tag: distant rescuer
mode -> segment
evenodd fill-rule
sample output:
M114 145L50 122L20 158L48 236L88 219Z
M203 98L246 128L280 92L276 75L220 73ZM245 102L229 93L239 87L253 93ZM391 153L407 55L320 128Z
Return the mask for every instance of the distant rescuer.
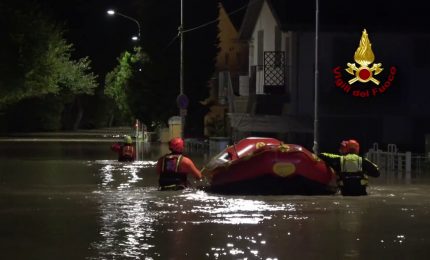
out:
M184 189L188 183L187 179L187 175L192 175L196 179L200 180L202 177L201 171L197 169L192 160L182 154L184 149L184 143L183 139L179 138L172 138L169 142L169 149L171 153L165 155L160 158L157 163L157 172L159 175L159 182L160 190L175 190Z
M368 184L368 176L379 177L380 173L378 167L373 163L367 159L358 155L359 153L359 143L355 140L348 140L346 141L342 141L339 149L340 155L327 153L323 153L319 154L319 157L335 170L337 174L338 183L342 195L349 196L354 196L367 195L366 188Z
M118 161L123 162L131 162L135 160L136 156L135 148L134 147L132 143L132 139L129 135L125 135L124 138L123 143L118 143L120 142L115 143L111 146L111 150L112 150L117 153L118 153Z

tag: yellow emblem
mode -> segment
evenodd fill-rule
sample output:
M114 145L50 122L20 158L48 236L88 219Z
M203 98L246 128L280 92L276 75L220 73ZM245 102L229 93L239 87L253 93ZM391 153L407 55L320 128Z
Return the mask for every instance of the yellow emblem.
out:
M279 147L279 151L282 152L287 152L291 149L290 148L287 144L281 144Z
M280 162L279 163L275 163L273 166L273 172L278 175L282 177L286 177L290 175L295 172L296 169L294 164L290 163L286 163Z
M266 145L264 142L257 142L256 145L257 150L258 149Z
M374 84L379 85L380 81L374 78L373 75L377 75L383 70L381 63L374 63L371 68L367 67L374 62L375 58L374 54L371 48L371 43L370 43L366 29L364 29L361 38L359 45L354 55L354 61L361 66L357 68L355 63L347 63L348 67L346 70L350 75L355 75L355 77L347 82L351 84L358 81L365 83L371 80Z

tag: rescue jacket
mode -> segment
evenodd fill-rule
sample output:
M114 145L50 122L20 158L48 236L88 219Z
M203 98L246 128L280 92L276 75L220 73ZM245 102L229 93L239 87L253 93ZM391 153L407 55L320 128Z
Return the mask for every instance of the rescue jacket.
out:
M180 171L180 167L183 155L179 154L168 154L163 157L162 160L161 170L160 174L159 183L160 187L172 186L176 185L180 185L187 186L187 174Z
M115 143L111 146L111 150L117 153L118 155L118 161L123 162L127 161L130 162L135 160L135 150L133 145L131 144L125 144Z
M346 185L367 186L368 182L368 177L363 171L363 158L355 154L348 154L340 157L340 172L338 178L338 183L341 188Z
M126 160L129 159L129 160L133 160L134 158L134 147L131 145L124 145L123 147L122 145L121 153L121 157Z
M368 184L368 175L375 177L378 177L380 174L377 166L368 160L356 154L337 155L337 154L322 153L318 156L336 171L337 175L338 186L339 186L343 195L367 195L366 188Z
M340 171L344 173L353 173L362 172L362 158L359 156L355 154L348 154L344 156L341 156L340 159Z

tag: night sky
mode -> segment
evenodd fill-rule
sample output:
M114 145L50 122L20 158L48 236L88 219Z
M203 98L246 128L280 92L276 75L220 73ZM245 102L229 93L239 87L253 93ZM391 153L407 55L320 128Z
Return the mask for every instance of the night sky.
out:
M129 38L138 31L136 24L131 21L121 17L111 17L106 14L106 10L112 8L139 20L132 0L35 0L41 5L51 11L52 16L60 23L65 23L66 32L65 36L75 47L75 58L87 56L93 61L92 66L95 72L103 78L105 73L113 68L116 63L116 59L123 50L133 48L133 43ZM347 1L334 0L320 1L320 21L322 29L349 24L366 24L370 27L381 27L393 30L403 30L407 31L420 30L426 30L430 24L426 10L421 1L413 0L407 2L375 1L364 0L354 4ZM291 20L307 24L309 29L314 29L314 18L315 0L309 0L299 1L275 0L284 3ZM221 0L229 13L247 4L251 0ZM232 15L231 19L238 29L246 9ZM186 6L186 0L184 0L184 8L191 8Z
M135 18L135 14L131 1L123 0L106 0L102 1L98 0L64 0L60 1L52 0L37 0L41 5L48 10L57 22L64 24L65 30L65 36L68 41L74 45L75 53L74 51L75 58L89 56L92 61L92 67L96 74L99 74L102 80L104 78L104 74L113 69L116 64L116 59L124 50L133 48L133 43L130 38L137 33L137 25L131 21L119 16L107 16L106 11L111 8Z
M124 50L132 48L135 43L130 40L131 36L136 34L137 30L137 25L129 20L119 16L109 16L105 13L109 9L114 9L122 13L140 20L137 14L132 0L69 0L38 0L34 2L38 2L43 8L49 10L54 19L59 23L63 23L66 30L65 35L66 39L74 45L75 52L72 54L77 58L89 56L92 61L92 67L95 73L99 75L102 82L104 78L104 75L116 65L116 59ZM233 11L247 4L248 0L223 0L225 6L228 12ZM246 9L242 9L242 11L236 13L231 17L237 28L239 25ZM186 0L183 3L186 5Z

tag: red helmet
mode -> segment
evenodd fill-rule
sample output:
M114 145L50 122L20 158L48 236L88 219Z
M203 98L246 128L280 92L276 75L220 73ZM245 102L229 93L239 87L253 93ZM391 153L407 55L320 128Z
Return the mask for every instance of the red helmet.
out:
M340 154L346 154L347 152L347 145L348 141L345 140L341 142L340 145L339 150Z
M183 152L184 146L184 142L182 138L175 137L177 138L172 138L169 142L169 148L172 152L181 153Z
M345 154L350 153L359 154L360 145L359 144L356 140L352 139L351 140L343 141L341 143L340 148L339 150L341 154Z

